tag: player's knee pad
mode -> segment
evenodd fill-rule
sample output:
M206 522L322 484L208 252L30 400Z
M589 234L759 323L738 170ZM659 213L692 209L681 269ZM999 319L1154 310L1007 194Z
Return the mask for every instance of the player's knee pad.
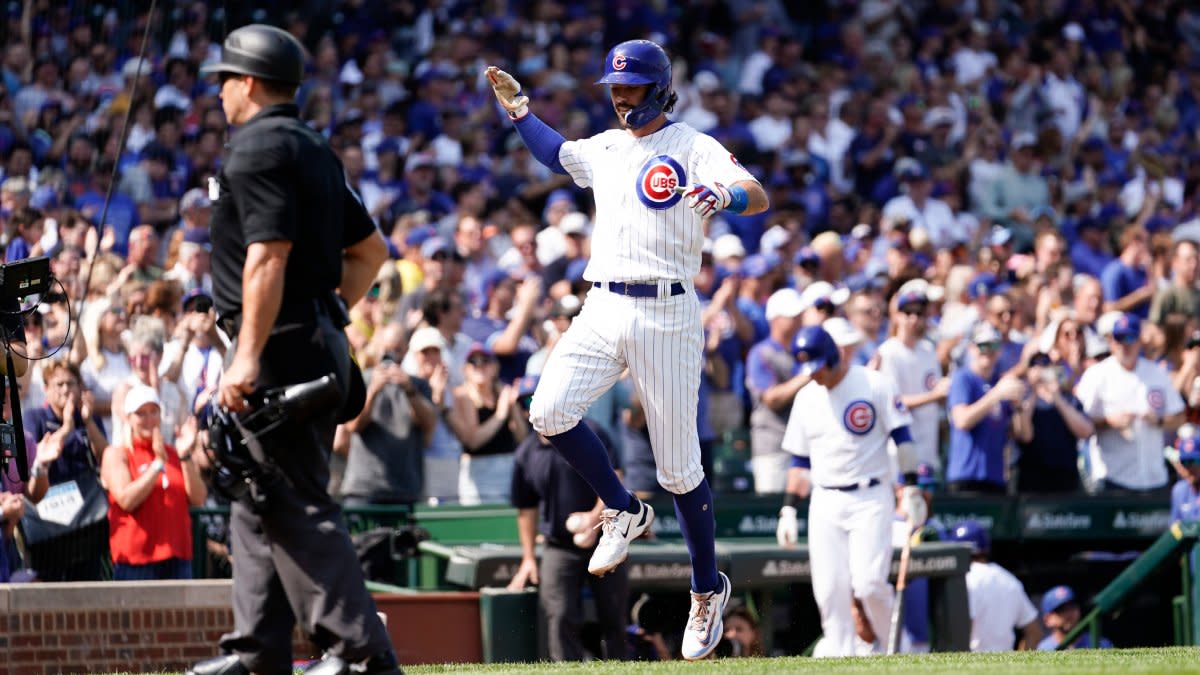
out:
M530 424L533 429L544 436L550 437L569 431L579 423L581 418L572 416L561 409L557 409L549 402L547 397L539 397L535 395L530 403L529 418Z

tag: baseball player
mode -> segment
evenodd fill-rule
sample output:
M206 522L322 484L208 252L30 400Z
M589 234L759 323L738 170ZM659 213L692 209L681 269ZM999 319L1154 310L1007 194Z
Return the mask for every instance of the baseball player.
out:
M969 648L974 652L1012 651L1014 643L1014 631L1021 631L1017 647L1022 650L1033 650L1043 637L1037 611L1017 578L998 564L989 562L990 537L981 524L973 520L964 520L949 533L948 540L972 545L973 558L966 576L969 610L972 622Z
M856 654L856 630L851 607L853 603L876 639L870 651L881 654L890 623L893 592L887 581L891 561L893 512L896 504L887 448L889 438L895 441L905 486L901 491L900 507L916 526L923 525L927 514L926 501L917 485L916 456L910 431L911 416L899 399L892 382L878 372L848 362L829 333L819 326L808 326L798 333L794 346L801 370L813 378L795 396L782 447L794 454L776 535L781 546L793 546L799 538L795 502L804 480L802 469L808 469L812 495L809 502L808 535L813 591L821 616L824 636L813 656L852 656Z
M485 71L497 98L532 155L555 172L570 175L578 186L593 189L596 206L591 255L583 277L592 284L582 311L550 354L531 404L530 423L548 439L604 502L601 539L589 563L589 573L603 575L626 559L629 543L651 528L654 512L624 488L597 436L581 420L593 401L610 388L627 366L645 411L660 484L674 495L675 508L693 565L691 607L682 642L683 658L696 661L710 655L722 636L722 616L730 594L730 581L717 571L712 496L702 468L697 429L697 404L703 341L699 303L691 281L699 271L703 238L702 220L722 210L745 215L763 212L769 203L763 188L722 144L686 125L667 119L677 97L671 90L671 62L664 50L650 41L637 40L620 43L608 52L599 84L609 84L611 100L621 127L579 141L568 141L532 114L515 78L493 66Z

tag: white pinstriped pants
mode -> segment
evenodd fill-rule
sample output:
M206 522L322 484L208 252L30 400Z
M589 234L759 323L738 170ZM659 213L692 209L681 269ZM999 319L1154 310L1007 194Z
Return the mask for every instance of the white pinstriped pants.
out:
M666 491L682 495L696 488L704 478L697 432L697 409L702 359L703 334L700 319L700 304L689 282L683 295L661 298L633 298L597 288L590 290L580 313L553 349L545 365L529 410L532 427L547 437L563 433L577 425L597 398L611 388L628 366L638 397L644 407L657 468L657 480Z

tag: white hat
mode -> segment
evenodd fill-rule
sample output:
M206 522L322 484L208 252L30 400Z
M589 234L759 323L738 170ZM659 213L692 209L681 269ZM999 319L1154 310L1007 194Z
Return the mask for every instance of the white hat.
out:
M129 59L125 62L122 68L122 76L127 79L139 75L149 75L152 71L152 66L146 59L139 57Z
M1112 335L1114 326L1117 320L1123 316L1123 312L1111 311L1103 314L1096 320L1095 327L1098 334L1102 337L1106 338Z
M1083 42L1086 38L1086 33L1082 26L1076 22L1072 22L1065 25L1062 30L1063 37L1070 41L1077 42Z
M589 236L591 231L591 225L587 216L580 212L572 212L564 215L560 220L558 226L560 230L564 235L577 234L581 234L585 236Z
M845 347L855 345L861 343L864 338L863 333L846 319L842 317L832 317L822 322L822 327L831 337L838 347Z
M711 255L713 251L714 243L712 239L705 237L702 244L701 253Z
M125 395L124 404L124 412L127 416L135 412L145 405L149 404L153 404L161 407L160 399L155 389L143 384L138 384L131 387Z
M788 243L792 237L791 233L787 229L780 225L775 225L765 232L760 239L760 249L762 253L774 252Z
M739 237L733 234L720 235L714 242L713 247L713 255L715 259L723 259L733 257L746 257L746 251Z
M807 309L822 301L827 301L836 306L843 304L849 297L850 291L844 288L838 289L828 282L824 281L817 281L808 285L801 294L802 308Z
M444 344L443 337L436 328L429 326L421 328L414 332L409 341L409 352L416 353L432 347L442 348Z
M765 311L766 319L770 320L779 317L793 318L801 314L805 308L800 293L791 288L783 288L773 293L767 300Z
M702 93L709 93L715 91L721 87L720 79L713 73L707 70L702 70L693 77L693 84L698 91Z

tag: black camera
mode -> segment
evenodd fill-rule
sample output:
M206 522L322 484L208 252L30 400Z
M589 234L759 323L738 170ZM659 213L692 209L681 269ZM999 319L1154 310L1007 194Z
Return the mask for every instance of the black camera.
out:
M234 413L213 401L209 402L200 416L202 428L208 429L208 442L205 449L213 469L209 479L210 486L219 494L232 501L242 501L258 512L267 507L271 490L282 478L262 449L262 441L272 432L285 423L300 423L320 411L333 409L340 405L342 391L332 374L311 381L257 392L247 397L252 410L244 413Z
M1185 348L1188 349L1192 349L1200 347L1200 331L1196 331L1191 334L1186 343Z

